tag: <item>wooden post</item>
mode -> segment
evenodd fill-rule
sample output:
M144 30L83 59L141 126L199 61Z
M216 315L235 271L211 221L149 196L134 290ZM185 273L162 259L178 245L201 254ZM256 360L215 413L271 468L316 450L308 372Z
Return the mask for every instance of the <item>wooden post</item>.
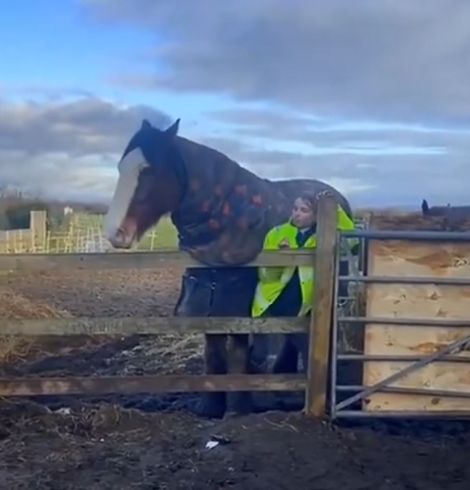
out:
M314 262L315 282L312 311L309 332L309 360L307 370L307 385L304 410L308 416L323 417L326 413L327 389L329 369L330 340L334 291L334 278L336 253L338 253L337 226L337 204L332 196L326 195L319 200L317 211L317 245Z
M47 232L47 212L42 210L36 210L34 211L30 211L30 230L32 241L33 250L36 251L45 249L45 245Z

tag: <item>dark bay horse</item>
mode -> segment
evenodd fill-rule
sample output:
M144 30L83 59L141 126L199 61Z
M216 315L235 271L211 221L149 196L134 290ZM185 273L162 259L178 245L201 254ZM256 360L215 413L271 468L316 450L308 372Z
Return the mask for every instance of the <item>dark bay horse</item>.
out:
M449 203L445 206L432 206L430 207L426 199L423 199L421 205L422 215L428 217L437 217L444 218L445 222L446 228L451 230L456 229L459 225L470 222L470 205L456 206L451 206Z
M257 269L253 267L237 267L254 259L261 250L265 235L270 228L287 220L294 200L302 191L317 192L329 190L347 213L351 214L349 203L338 191L325 183L316 180L298 179L276 181L260 178L220 152L182 137L178 135L179 119L165 130L156 129L146 119L130 140L118 164L119 178L106 219L106 231L108 239L115 248L128 249L163 216L169 214L178 232L179 247L208 268L187 268L183 277L180 295L174 314L181 316L226 316L249 317L257 279ZM249 371L249 335L230 335L228 348L226 335L206 335L205 370L207 374L245 373ZM213 393L202 396L202 412L209 416L222 416L227 409L239 413L252 411L250 393L238 393Z

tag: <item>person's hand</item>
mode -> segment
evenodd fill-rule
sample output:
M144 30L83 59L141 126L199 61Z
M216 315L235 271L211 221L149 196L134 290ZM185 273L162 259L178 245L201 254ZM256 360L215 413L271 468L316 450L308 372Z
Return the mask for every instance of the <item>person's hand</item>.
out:
M319 192L316 197L317 199L317 201L323 197L334 197L332 191L327 189Z
M279 247L281 249L289 249L290 247L289 243L287 239L285 239L280 242Z

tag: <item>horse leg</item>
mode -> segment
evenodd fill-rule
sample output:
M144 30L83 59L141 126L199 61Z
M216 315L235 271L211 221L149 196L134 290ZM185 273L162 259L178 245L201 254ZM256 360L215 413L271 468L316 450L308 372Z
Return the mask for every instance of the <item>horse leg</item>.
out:
M236 335L229 335L228 360L228 372L231 374L247 374L249 370L249 334L238 334ZM251 392L247 391L229 391L227 394L227 411L232 413L243 414L247 414L251 412L253 407L252 396Z
M223 334L207 334L205 337L205 351L204 355L205 365L205 374L226 374L227 370L227 351L226 347L227 335ZM220 418L224 415L226 408L226 394L223 392L204 392L202 396L202 413L209 417Z
M251 344L249 348L249 369L251 373L263 373L267 372L268 359L269 351L269 339L267 334L262 334L254 333L251 338Z
M297 373L298 360L299 350L291 334L285 334L284 337L282 346L274 364L273 368L273 372L277 374L284 373Z
M309 342L309 335L304 333L297 333L292 335L292 342L296 347L302 361L302 372L306 374L308 364Z
M196 269L188 268L182 278L180 295L174 309L175 316L192 317L206 317L211 315L211 289L208 285L210 282L210 271L205 269ZM226 345L227 336L223 334L219 335L205 335L204 368L205 374L225 374L227 368ZM199 414L203 416L214 417L222 417L226 408L225 392L205 392L201 394L200 404L196 409Z

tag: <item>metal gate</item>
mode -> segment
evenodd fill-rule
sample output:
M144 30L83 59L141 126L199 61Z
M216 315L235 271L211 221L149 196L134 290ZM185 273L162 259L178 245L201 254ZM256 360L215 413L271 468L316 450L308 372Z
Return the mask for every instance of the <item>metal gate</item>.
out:
M442 363L450 369L470 369L470 351L470 296L468 296L468 317L459 319L388 316L372 316L365 312L372 307L370 297L365 307L365 292L374 285L399 285L403 288L430 285L440 291L441 286L458 286L460 290L470 286L470 233L426 231L375 231L365 229L352 232L340 232L340 241L356 238L361 242L362 259L349 275L340 275L339 268L340 257L337 253L334 311L331 348L330 391L330 414L332 419L355 417L405 417L470 418L470 377L462 382L465 389L454 389L450 386L438 389L427 383L432 387L398 386L409 376L435 363ZM401 245L415 243L426 244L431 247L457 243L464 251L457 257L467 269L464 277L443 277L442 273L430 276L414 275L408 271L400 275L374 275L368 266L371 261L370 245L374 243L386 244L387 242ZM427 346L426 337L434 328L451 329L456 338L439 346L430 352L411 355L395 354L389 355L366 354L367 332L371 325L393 330L404 338L411 329L422 328L423 344ZM457 410L440 410L435 407L423 409L367 409L367 399L378 394L382 397L400 396L407 397L408 403L414 397L432 397L433 403L450 404L449 400L464 400ZM368 363L373 363L377 366L387 364L390 372L371 384L364 384L364 374ZM339 294L341 281L348 284L346 297ZM396 264L404 264L400 257L394 257ZM442 253L447 261L451 255ZM400 363L407 366L396 369ZM419 267L426 267L421 260ZM415 263L420 262L413 256Z

